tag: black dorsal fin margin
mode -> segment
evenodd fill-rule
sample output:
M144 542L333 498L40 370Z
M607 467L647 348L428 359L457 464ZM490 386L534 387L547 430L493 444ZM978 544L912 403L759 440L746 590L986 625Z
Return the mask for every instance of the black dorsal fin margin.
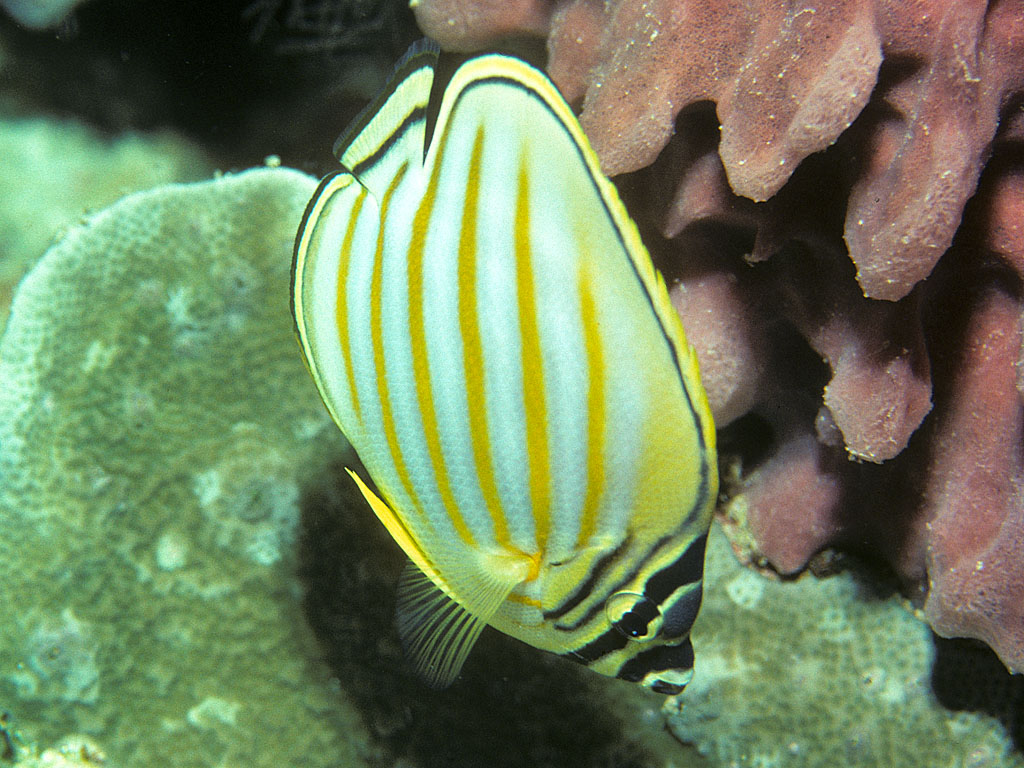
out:
M346 149L358 137L393 94L398 85L413 72L424 67L435 68L440 52L439 44L428 38L422 38L413 44L394 67L384 88L365 106L335 141L332 153L340 160ZM427 143L424 148L424 154L426 150Z

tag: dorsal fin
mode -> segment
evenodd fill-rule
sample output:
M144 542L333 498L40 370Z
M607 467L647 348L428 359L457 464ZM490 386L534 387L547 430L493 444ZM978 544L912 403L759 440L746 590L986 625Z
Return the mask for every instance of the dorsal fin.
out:
M386 87L357 117L334 144L334 155L378 200L382 197L387 186L404 161L418 166L422 164L425 150L427 109L439 52L438 44L424 38L412 46L396 66Z

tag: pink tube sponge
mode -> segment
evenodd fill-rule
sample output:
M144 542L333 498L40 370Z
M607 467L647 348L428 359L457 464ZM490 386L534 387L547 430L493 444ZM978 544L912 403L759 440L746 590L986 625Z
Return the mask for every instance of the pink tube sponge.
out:
M580 119L609 176L650 165L673 136L677 114L687 106L707 99L715 103L722 129L718 152L733 192L759 202L779 191L803 159L831 145L861 115L875 89L874 108L864 115L861 139L864 166L850 196L844 233L865 296L894 300L900 298L929 273L952 240L966 200L973 194L1002 110L1024 80L1024 16L1015 3L924 1L877 0L788 2L762 0L737 6L712 0L653 0L649 2L573 0L495 3L488 0L420 0L415 9L422 29L451 49L470 51L514 34L547 35L550 74L570 103L581 103ZM879 78L883 57L890 63L887 76Z
M924 495L931 534L927 554L929 589L925 610L933 629L945 636L967 635L988 641L1011 671L1024 672L1024 582L1021 578L1021 561L1024 554L1024 409L1020 376L1022 307L1019 299L1001 290L988 289L970 306L962 341L953 358L942 362L951 368L950 405L936 424L930 459L931 467Z

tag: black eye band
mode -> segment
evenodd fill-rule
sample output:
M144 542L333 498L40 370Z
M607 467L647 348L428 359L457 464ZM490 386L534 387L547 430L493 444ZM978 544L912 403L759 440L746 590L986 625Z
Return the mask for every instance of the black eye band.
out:
M663 623L661 636L665 638L681 637L689 633L699 611L702 599L702 586L698 583L678 596L673 602L662 606Z
M614 629L610 629L587 645L563 655L580 663L589 664L608 654L623 648L630 642L625 635Z
M648 599L657 604L661 604L675 591L683 585L702 581L707 534L693 541L676 561L655 573L647 580L644 590L644 594Z
M644 679L649 673L665 670L685 670L693 668L694 654L691 642L688 637L684 642L674 646L664 645L654 647L637 655L622 666L617 675L618 678L633 682L638 682Z

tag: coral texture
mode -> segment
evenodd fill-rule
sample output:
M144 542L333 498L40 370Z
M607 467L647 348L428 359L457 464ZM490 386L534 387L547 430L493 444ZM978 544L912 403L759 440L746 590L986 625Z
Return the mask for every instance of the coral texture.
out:
M106 754L90 738L75 735L61 740L56 746L43 750L39 755L34 750L19 747L12 756L14 768L99 768L112 765L107 761Z
M27 270L59 236L89 210L98 210L131 192L170 182L197 180L208 176L212 170L209 160L196 148L170 132L151 135L128 133L111 140L72 120L59 121L36 118L0 119L0 155L6 159L0 167L0 186L4 191L4 205L0 207L0 241L5 245L0 261L0 331L5 321L13 288Z
M675 284L671 293L698 353L725 450L743 458L731 479L726 521L741 557L786 574L798 572L821 549L847 545L891 564L940 634L983 638L1010 669L1024 672L1024 487L1022 477L1021 295L1024 276L1024 128L1024 3L1018 0L956 2L893 0L722 3L703 0L566 0L497 4L470 0L422 0L415 9L422 28L452 50L474 50L517 34L546 38L549 74L574 106L606 172L615 176L663 271Z
M86 730L114 765L364 765L369 754L365 734L345 694L331 689L299 606L295 540L300 518L299 485L345 449L300 361L288 309L288 269L295 229L316 180L294 170L260 169L193 185L170 185L130 196L72 228L34 267L17 289L0 353L0 513L0 580L4 612L0 627L0 699L26 741L47 745ZM69 753L66 763L47 759L48 749L34 765L92 764Z
M671 732L684 743L694 744L712 767L781 766L796 768L840 764L849 768L876 766L915 768L928 765L986 766L990 768L1019 768L1024 760L995 718L972 712L948 712L931 692L937 653L927 627L894 597L873 596L868 582L850 571L819 580L807 573L792 583L781 584L742 567L729 555L729 543L715 528L709 540L706 600L694 629L695 675L684 695L683 707L667 719ZM1018 695L1013 685L986 689L994 709ZM984 689L989 683L976 667L971 685ZM785 646L771 641L751 643L749 638L789 638Z

